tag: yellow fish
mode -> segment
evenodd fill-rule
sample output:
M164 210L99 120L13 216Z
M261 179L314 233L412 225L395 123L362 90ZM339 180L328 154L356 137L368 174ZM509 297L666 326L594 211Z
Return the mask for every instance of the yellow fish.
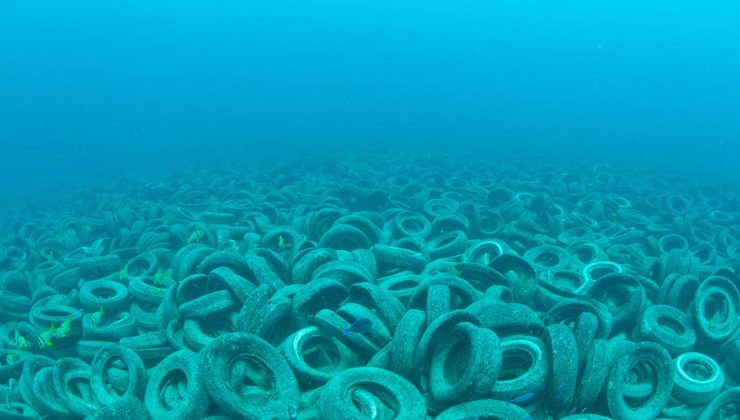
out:
M463 271L458 269L453 265L448 265L446 266L440 267L433 270L432 274L447 273L458 277L462 277Z
M164 289L148 285L146 285L145 288L145 293L147 296L160 297L164 296Z
M25 350L30 348L31 346L27 338L20 334L18 330L15 330L15 334L14 339L16 346L17 349L21 350Z
M94 325L97 325L100 321L104 315L105 313L102 307L96 312L91 314L90 318L90 322Z
M171 275L172 271L173 270L169 269L167 270L158 270L156 274L153 277L153 283L158 286L164 284L165 280Z
M11 364L19 360L19 355L16 353L9 352L6 356L5 358L6 364L10 365Z
M55 330L54 335L55 338L64 338L70 335L71 329L71 318L66 319L68 320L63 321L60 327Z
M189 237L186 242L188 244L200 243L200 242L205 235L201 230L197 229L193 231Z
M284 238L283 239L282 235L279 235L277 243L277 247L278 251L282 251L284 249L285 245Z
M53 337L56 331L56 328L53 324L49 329L42 332L37 338L37 344L41 350L42 349L52 346L51 338Z
M124 280L127 276L127 269L128 268L124 267L118 272L118 276L119 280Z

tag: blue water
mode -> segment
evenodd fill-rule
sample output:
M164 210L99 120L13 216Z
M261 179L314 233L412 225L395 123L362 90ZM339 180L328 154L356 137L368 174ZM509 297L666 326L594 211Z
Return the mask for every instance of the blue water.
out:
M483 149L514 148L552 150L554 160L582 146L605 156L637 156L656 165L698 166L732 176L740 145L740 7L736 2L640 1L601 2L589 1L272 1L77 1L73 2L8 0L0 3L0 187L6 203L22 200L103 174L150 170L195 161L206 164L228 160L247 162L255 156L289 154L308 149L319 153L336 145L382 149L401 143L420 150L436 145L469 145Z

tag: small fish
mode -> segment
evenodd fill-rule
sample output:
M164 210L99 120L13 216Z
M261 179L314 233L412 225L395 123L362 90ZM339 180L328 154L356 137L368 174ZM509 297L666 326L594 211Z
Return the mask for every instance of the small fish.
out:
M120 271L119 269L118 276L119 280L124 280L127 276L128 275L127 271L127 267L123 267Z
M166 270L158 270L154 275L152 280L154 285L160 286L160 285L164 284L165 280L171 275L172 271L173 270L170 269Z
M28 349L32 346L31 345L27 338L20 334L18 330L15 330L15 332L14 341L18 350L24 350Z
M447 265L438 268L433 271L432 274L447 273L458 277L462 277L463 271L458 269L453 265Z
M51 339L54 335L56 331L56 327L52 323L52 326L48 329L39 334L37 338L37 344L40 349L44 349L53 345Z
M91 314L90 319L90 323L93 325L97 325L100 321L104 315L105 313L102 307L96 312Z
M52 262L54 261L54 255L52 250L48 250L47 253L47 262L51 263Z
M145 294L145 295L155 297L163 297L165 293L165 290L161 288L153 286L147 285L146 285L144 290Z
M54 338L64 338L70 335L71 329L71 318L69 318L62 322L62 323L59 328L58 327L54 333Z
M5 361L7 365L10 365L15 362L19 360L19 356L17 353L9 352L5 357Z
M277 242L277 247L278 251L282 251L284 249L285 245L284 239L282 235L279 235Z
M342 332L342 336L347 336L351 333L357 333L361 334L369 330L372 325L372 321L369 319L364 317L358 319L352 323L349 327L345 328Z
M200 243L202 239L205 235L201 230L197 229L193 231L189 237L186 242L188 244Z
M574 406L565 414L569 415L578 414L582 414L586 412L588 407L586 406L584 406L581 410L577 412L578 408L579 407Z
M517 404L524 403L534 398L535 394L536 393L529 391L531 392L526 392L512 399L507 401L508 403L513 404Z

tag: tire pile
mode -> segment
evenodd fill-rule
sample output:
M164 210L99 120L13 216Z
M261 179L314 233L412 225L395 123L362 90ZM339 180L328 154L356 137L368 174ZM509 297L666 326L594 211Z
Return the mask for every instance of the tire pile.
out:
M0 241L0 418L109 419L439 419L713 419L737 415L740 404L740 275L739 193L688 175L647 173L639 168L578 163L560 164L415 155L371 159L356 154L340 161L300 159L261 170L194 171L151 183L114 183L91 190L69 191L54 208L25 214L7 223Z

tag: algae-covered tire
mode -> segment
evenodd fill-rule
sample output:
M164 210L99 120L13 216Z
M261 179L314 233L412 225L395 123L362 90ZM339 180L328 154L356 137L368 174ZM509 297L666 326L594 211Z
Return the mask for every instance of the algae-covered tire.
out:
M197 420L204 417L209 407L209 399L203 381L205 373L201 368L197 355L189 350L182 350L170 354L150 371L150 378L147 385L145 395L145 406L153 419Z
M675 369L675 373L674 386L672 395L677 399L691 405L707 403L712 401L720 392L725 382L725 376L723 371L715 360L710 357L700 353L689 352L680 355L674 359Z
M386 271L392 269L399 269L410 270L417 273L422 271L428 260L423 253L416 251L394 246L383 244L376 244L372 246L371 250L376 259L379 269Z
M91 312L103 308L107 314L117 313L128 308L129 302L129 292L126 286L120 283L110 280L101 279L86 282L79 288L79 297L82 307L86 310Z
M94 414L86 418L86 420L119 420L124 419L145 420L149 418L149 416L143 403L138 398L129 395L121 398L103 407Z
M699 416L697 420L708 420L721 419L726 414L738 413L732 409L736 409L740 404L740 387L734 387L725 390L715 398L704 409Z
M514 404L503 401L487 399L488 400L478 400L465 402L448 408L435 417L434 420L488 419L504 420L515 419L526 419L531 418L530 414L524 409Z
M507 337L503 337L500 344L502 361L500 373L490 392L492 398L504 401L508 401L530 392L533 399L540 398L545 394L548 377L550 370L550 358L549 350L542 340L536 337L523 335L515 335Z
M205 382L208 393L216 405L232 419L253 420L272 418L285 418L290 409L297 406L300 397L297 381L289 365L281 353L266 341L254 335L246 333L230 333L222 336L212 341L202 352L202 366L206 373ZM248 378L263 378L258 383Z
M100 404L92 391L91 378L91 370L88 364L76 358L66 357L62 357L56 361L53 370L52 379L54 383L54 395L59 397L68 411L75 417L84 417L92 415L100 408Z
M651 306L644 311L635 330L636 335L643 340L656 342L665 348L673 357L689 351L693 348L696 342L696 335L692 323L691 317L680 310L672 306L659 304Z
M658 344L650 342L642 342L628 350L615 361L608 378L606 394L607 402L610 413L616 418L623 419L656 418L670 398L673 387L674 375L673 362L668 352ZM636 371L644 372L649 371L653 372L652 378L644 378L653 380L652 389L648 397L642 399L638 404L626 398L628 390L628 377L633 377Z
M140 397L146 389L146 373L144 365L140 357L132 350L116 344L112 344L101 348L92 361L91 370L91 383L94 394L102 404L107 405L129 396Z
M558 411L567 409L572 403L576 390L578 370L578 349L576 339L572 331L566 326L562 324L555 324L547 327L544 339L550 358L550 372L549 379L546 385L546 403L551 410Z
M691 306L691 312L698 341L710 345L721 344L729 339L740 324L740 293L734 283L725 277L711 276L701 282ZM712 316L716 311L718 316Z
M374 412L378 419L390 418L397 420L424 420L426 416L426 406L423 398L419 391L406 379L388 370L371 367L360 367L346 370L340 373L330 380L322 389L319 401L321 417L326 420L365 420Z
M501 370L501 353L499 337L492 331L486 328L482 328L470 323L464 322L456 325L451 334L446 337L435 349L431 364L429 376L429 384L432 396L436 401L453 402L480 397L484 397L488 395Z

